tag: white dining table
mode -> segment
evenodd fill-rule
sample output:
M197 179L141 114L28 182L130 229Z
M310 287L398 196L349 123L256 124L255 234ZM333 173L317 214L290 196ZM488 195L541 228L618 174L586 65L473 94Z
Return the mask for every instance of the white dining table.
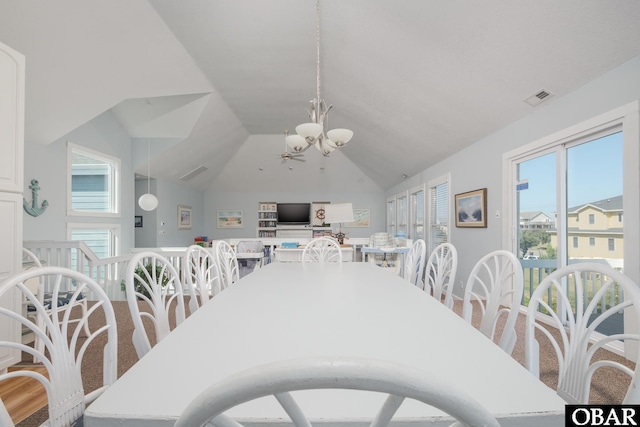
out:
M211 384L242 370L270 362L305 357L339 356L382 359L412 366L430 375L446 378L469 393L494 414L502 426L564 426L564 401L490 340L461 318L422 290L370 263L271 263L245 277L216 296L189 317L120 378L86 410L85 425L89 427L112 427L125 425L129 427L171 426L192 399ZM295 392L308 417L333 425L361 425L364 419L371 419L384 398L376 393L330 390ZM274 398L270 396L228 410L226 415L243 420L288 420ZM450 423L439 410L408 399L399 409L395 420L403 425L429 422L429 426L446 425Z

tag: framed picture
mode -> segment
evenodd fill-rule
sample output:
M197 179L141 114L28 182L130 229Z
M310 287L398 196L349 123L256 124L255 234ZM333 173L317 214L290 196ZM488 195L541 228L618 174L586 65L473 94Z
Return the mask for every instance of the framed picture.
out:
M217 210L217 228L243 228L243 210Z
M178 205L177 209L178 229L191 229L192 225L192 208L189 206Z
M134 221L135 227L143 227L143 217L141 216L136 215Z
M455 201L456 227L465 228L487 228L487 189L484 188L464 193L455 194Z
M353 209L354 221L349 223L345 223L344 226L349 228L354 227L370 227L370 209Z

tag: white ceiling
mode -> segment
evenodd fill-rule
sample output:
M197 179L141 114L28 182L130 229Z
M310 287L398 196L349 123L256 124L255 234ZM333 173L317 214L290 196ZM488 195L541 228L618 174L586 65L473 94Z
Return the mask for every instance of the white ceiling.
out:
M480 2L473 0L321 0L321 94L333 107L328 118L330 127L348 127L356 133L345 150L326 159L313 149L305 153L306 162L280 163L284 132L307 120L306 107L316 93L315 0L121 0L34 2L0 0L0 41L27 55L27 143L49 143L110 109L134 138L174 139L177 143L153 152L152 176L204 190L257 191L295 191L316 186L344 191L386 189L402 181L402 174L412 175L587 83L640 53L640 1L620 0L614 4L600 0L487 0ZM523 100L543 88L555 95L536 108ZM208 169L185 183L179 178L202 165ZM316 177L331 172L332 180ZM144 163L136 171L147 171Z

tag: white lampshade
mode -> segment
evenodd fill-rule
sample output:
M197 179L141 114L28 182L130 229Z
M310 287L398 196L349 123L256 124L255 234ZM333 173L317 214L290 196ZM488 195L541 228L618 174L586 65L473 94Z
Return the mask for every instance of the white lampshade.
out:
M316 148L324 155L328 155L329 154L336 149L326 142L326 139L323 140L319 140L317 144L315 144Z
M353 131L347 129L343 129L339 128L337 129L333 129L327 132L327 137L338 147L345 145L353 136Z
M138 201L140 208L146 211L152 211L156 209L158 205L158 201L157 197L152 194L148 193L146 193L141 196Z
M287 145L295 151L298 152L307 147L308 145L304 138L302 136L298 135L288 135L285 139Z
M332 148L332 150L338 148L338 147L335 143L335 142L328 138L325 138L324 141L324 143L328 146Z
M305 123L297 126L296 131L299 135L305 138L309 138L314 139L318 137L322 133L323 129L322 125L317 123Z
M342 223L353 222L354 220L352 203L343 203L335 204L332 203L324 205L325 214L324 223Z

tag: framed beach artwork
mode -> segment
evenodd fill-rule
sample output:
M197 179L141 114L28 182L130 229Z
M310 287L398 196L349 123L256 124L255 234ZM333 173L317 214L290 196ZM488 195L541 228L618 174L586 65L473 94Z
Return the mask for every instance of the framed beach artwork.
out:
M217 210L217 228L243 228L243 210Z
M192 226L192 208L189 206L178 205L177 219L178 221L178 229L190 229Z
M353 222L345 223L343 227L350 227L348 228L357 227L370 227L370 209L353 209L354 220Z
M480 189L455 195L455 203L456 227L463 228L487 228L487 188Z

